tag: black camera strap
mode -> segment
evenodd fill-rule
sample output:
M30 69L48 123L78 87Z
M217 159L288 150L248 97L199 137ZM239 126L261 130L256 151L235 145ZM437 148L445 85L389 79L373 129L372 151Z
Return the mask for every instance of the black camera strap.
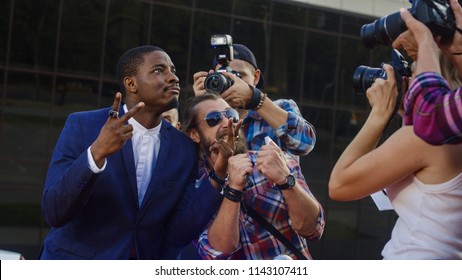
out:
M251 207L243 201L242 199L241 204L243 207L245 212L262 226L266 229L289 249L296 256L298 260L307 260L307 257L297 248L278 230L270 223L263 217L259 214Z

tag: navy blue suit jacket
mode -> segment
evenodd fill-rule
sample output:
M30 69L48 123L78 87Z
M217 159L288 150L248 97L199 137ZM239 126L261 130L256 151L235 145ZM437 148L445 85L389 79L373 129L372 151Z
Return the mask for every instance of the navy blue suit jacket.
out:
M195 187L198 169L198 159L197 146L190 139L163 120L160 132L161 138L161 146L153 174L142 204L138 206L137 187L132 142L128 140L121 150L107 158L107 165L104 171L95 175L88 166L87 150L97 137L101 128L107 120L109 108L92 111L73 113L68 118L54 150L47 176L42 201L42 209L45 219L52 228L45 240L40 259L127 259L135 247L138 259L173 259L172 248L179 248L186 245L197 236L212 217L221 202L221 197L208 180L202 180L200 188Z

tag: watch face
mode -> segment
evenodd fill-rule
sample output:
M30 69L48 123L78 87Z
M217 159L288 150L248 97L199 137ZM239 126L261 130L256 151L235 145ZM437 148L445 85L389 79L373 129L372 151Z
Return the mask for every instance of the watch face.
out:
M291 187L295 186L295 177L291 174L290 173L287 177L287 184L290 188Z
M277 185L277 186L280 190L284 190L289 189L295 186L295 177L291 174L290 174L286 177L286 181L285 183L281 185Z

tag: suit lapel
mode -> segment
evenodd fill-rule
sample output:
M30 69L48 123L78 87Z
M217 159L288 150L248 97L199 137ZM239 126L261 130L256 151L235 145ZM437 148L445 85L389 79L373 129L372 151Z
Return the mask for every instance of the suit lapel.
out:
M166 126L163 121L160 132L160 140L161 144L157 158L156 163L153 167L151 179L149 184L141 206L141 210L144 214L144 205L149 201L153 194L158 191L158 187L161 182L163 178L162 174L164 165L167 160L171 144L171 133L170 129L175 129L172 127Z
M124 162L124 164L128 174L129 180L130 193L133 194L131 198L133 201L137 206L138 208L138 191L136 177L136 171L134 163L134 157L133 152L132 141L130 140L126 142L122 148L122 154Z
M134 160L133 147L131 139L124 144L124 145L121 150L122 155L125 167L127 171L129 179L129 185L128 187L130 188L131 198L137 207L138 207L138 192L136 176L136 169L134 164ZM125 113L123 108L123 104L122 103L119 109L119 116L123 116Z

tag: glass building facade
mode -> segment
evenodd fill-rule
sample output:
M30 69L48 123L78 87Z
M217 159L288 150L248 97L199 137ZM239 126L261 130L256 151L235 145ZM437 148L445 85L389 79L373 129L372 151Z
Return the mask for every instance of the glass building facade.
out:
M389 238L396 216L392 211L380 212L369 197L353 202L337 202L329 199L327 186L331 170L337 159L362 125L370 109L367 98L353 91L352 77L357 65L379 67L381 62L390 60L391 47L385 46L370 50L362 45L359 35L360 26L375 19L366 16L325 9L289 1L263 0L51 0L5 0L0 3L0 249L20 252L28 259L36 259L49 227L41 216L41 196L47 169L53 149L67 116L72 112L111 106L116 89L115 66L120 55L125 51L138 45L151 44L159 46L168 52L176 66L182 89L180 107L192 95L192 76L197 71L210 69L213 53L210 43L210 35L219 33L232 35L235 43L243 43L253 50L265 79L265 90L272 99L289 98L297 102L305 118L315 126L317 134L316 148L307 156L301 158L302 170L312 191L326 209L327 221L324 236L320 241L309 244L314 259L381 259L381 248ZM391 133L399 124L399 120L394 120L387 131Z

